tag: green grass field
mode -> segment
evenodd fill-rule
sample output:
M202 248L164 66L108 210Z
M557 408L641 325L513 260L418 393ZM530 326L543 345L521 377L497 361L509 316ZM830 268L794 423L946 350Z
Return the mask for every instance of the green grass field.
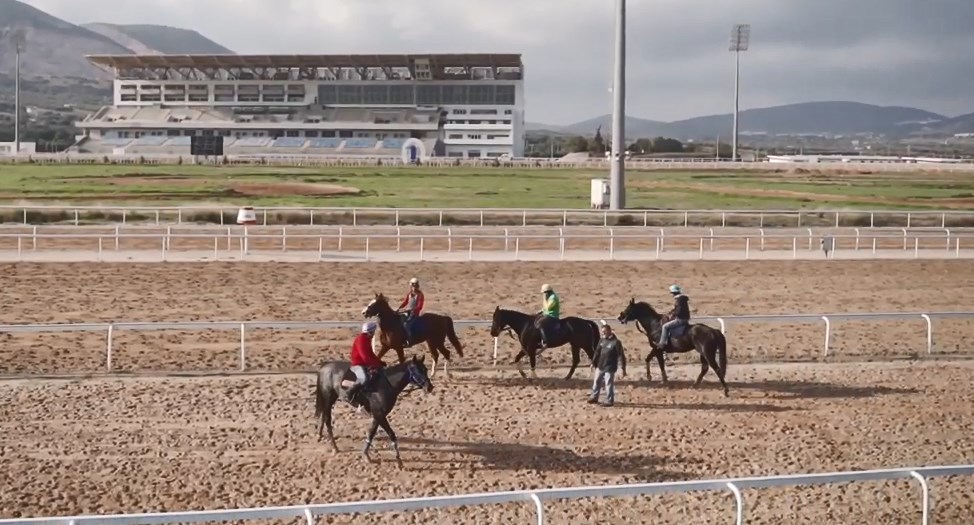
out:
M591 178L608 175L592 170L556 169L368 167L364 168L289 168L83 165L0 165L0 202L9 203L156 205L212 204L269 206L404 207L427 208L459 207L550 208L588 208ZM974 173L799 173L686 171L667 170L629 171L627 175L627 206L633 208L708 209L974 209Z

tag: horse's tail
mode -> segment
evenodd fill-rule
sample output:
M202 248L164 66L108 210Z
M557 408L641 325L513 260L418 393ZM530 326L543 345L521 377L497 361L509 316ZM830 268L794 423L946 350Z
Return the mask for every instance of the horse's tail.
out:
M598 324L594 322L590 322L590 326L592 334L592 344L589 351L589 357L590 359L594 357L595 352L598 347L601 336L600 329Z
M456 334L453 321L451 317L446 317L446 332L448 338L460 357L463 357L463 347Z
M717 330L717 339L718 365L721 373L726 377L727 371L727 350L726 339L722 331Z
M321 378L320 372L317 377L315 388L315 417L317 418L322 416L325 410L326 402L322 389Z

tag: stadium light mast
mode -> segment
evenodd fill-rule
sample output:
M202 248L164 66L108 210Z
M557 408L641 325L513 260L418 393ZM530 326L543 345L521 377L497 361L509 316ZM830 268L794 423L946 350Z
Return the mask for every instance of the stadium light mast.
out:
M616 0L615 56L613 90L613 103L612 142L610 166L610 209L615 210L625 209L625 94L626 0Z
M748 50L750 37L750 24L735 24L732 29L729 50L735 53L735 61L736 59L735 71L733 127L732 161L738 161L738 130L739 94L740 68L740 53Z
M10 37L15 49L15 109L14 124L15 128L14 133L14 155L19 155L21 150L20 135L20 126L21 106L20 102L21 66L21 56L26 49L26 35L22 27L14 30Z

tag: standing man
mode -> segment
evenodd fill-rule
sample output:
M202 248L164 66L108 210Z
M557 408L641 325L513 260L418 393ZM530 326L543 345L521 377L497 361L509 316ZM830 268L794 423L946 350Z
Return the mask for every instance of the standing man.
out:
M623 345L606 321L601 320L601 338L592 360L592 368L597 369L588 403L597 404L602 385L606 387L606 401L602 406L609 407L613 406L615 394L615 374L621 369L620 379L626 377L626 362Z

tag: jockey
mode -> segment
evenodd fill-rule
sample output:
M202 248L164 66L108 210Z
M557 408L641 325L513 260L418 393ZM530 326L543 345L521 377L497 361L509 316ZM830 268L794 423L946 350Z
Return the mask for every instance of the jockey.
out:
M659 348L665 348L668 342L668 333L670 329L676 326L689 323L690 317L689 297L683 294L682 288L675 284L670 286L669 291L674 298L674 307L668 314L671 320L662 325L661 334L659 342Z
M546 349L548 342L551 338L551 333L554 328L558 326L560 313L560 301L550 284L544 284L541 290L543 297L543 306L541 316L537 321L536 326L541 332L541 350Z
M420 289L420 284L418 278L413 277L410 281L410 288L402 302L399 306L399 311L406 313L405 322L406 337L407 339L405 345L410 346L410 341L414 340L413 329L415 321L421 314L424 304L424 294Z
M375 321L368 321L362 325L361 331L354 340L350 358L350 370L356 375L356 381L345 393L345 401L350 402L367 381L367 370L374 370L384 368L384 364L374 353L372 347L372 339L377 327Z

